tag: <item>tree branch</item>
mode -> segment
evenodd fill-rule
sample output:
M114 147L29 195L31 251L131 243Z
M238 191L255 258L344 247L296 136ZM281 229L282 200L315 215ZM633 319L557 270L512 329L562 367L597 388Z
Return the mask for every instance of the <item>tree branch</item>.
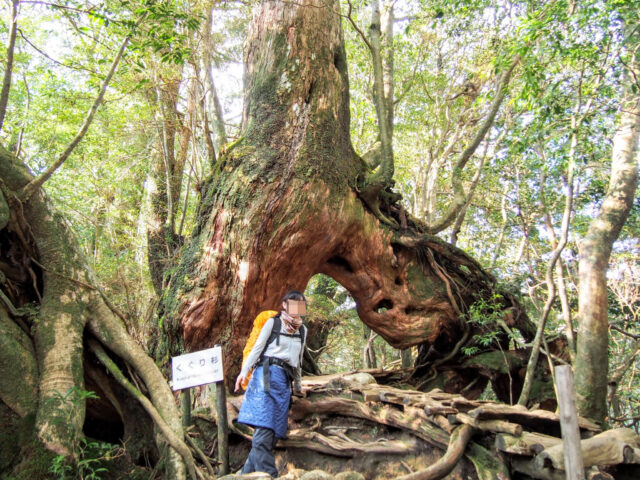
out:
M567 175L567 191L561 229L561 236L558 243L552 253L546 272L546 280L548 292L547 297L533 343L531 355L528 362L524 383L518 402L519 405L526 405L532 387L536 367L538 360L540 347L543 339L545 325L556 295L556 286L553 277L553 272L563 250L567 243L569 226L573 205L573 191L575 160L575 155L570 154ZM577 132L574 128L572 136L571 152L574 152L577 145Z
M429 226L429 233L436 234L449 227L455 220L460 210L464 207L467 197L462 184L462 172L466 164L478 147L495 121L496 116L506 94L506 87L510 80L513 71L522 58L518 54L509 67L503 74L498 84L496 95L493 101L487 116L471 142L460 155L454 165L451 175L451 183L454 194L454 198L447 212L440 221L433 225Z
M21 29L17 29L21 37L24 41L38 53L52 62L63 67L79 71L83 71L88 73L94 76L100 76L99 72L85 67L81 67L67 64L57 60L53 58L45 52L38 47L25 36Z
M44 173L38 177L33 179L29 184L25 186L22 192L23 201L27 201L36 190L41 187L66 160L83 138L87 132L92 122L96 112L102 101L107 88L115 72L129 41L130 37L127 36L122 43L118 52L112 63L111 67L102 84L98 94L86 117L82 126L72 141L53 164Z

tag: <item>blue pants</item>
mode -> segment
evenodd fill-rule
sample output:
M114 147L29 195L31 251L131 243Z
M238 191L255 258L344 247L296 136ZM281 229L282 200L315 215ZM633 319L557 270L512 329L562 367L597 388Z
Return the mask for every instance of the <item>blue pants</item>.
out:
M260 427L256 427L254 431L251 450L241 472L243 474L255 472L265 472L275 478L279 475L275 465L274 449L276 441L275 432L271 429Z

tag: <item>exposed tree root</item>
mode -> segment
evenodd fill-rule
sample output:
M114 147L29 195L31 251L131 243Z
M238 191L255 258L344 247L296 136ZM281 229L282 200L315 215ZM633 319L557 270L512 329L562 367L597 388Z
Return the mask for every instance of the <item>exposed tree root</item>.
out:
M178 437L164 420L150 401L130 382L126 379L124 375L113 361L109 357L101 346L95 340L89 339L88 344L91 350L120 384L128 390L142 405L145 410L150 416L156 425L168 442L183 458L187 467L189 474L193 480L196 480L195 464L193 458L189 449L182 439Z
M39 361L35 376L37 387L27 385L33 373L28 368L27 383L21 392L40 392L36 402L17 399L24 407L16 412L22 417L35 409L37 434L49 450L68 456L76 456L85 418L85 400L74 393L84 389L83 340L86 325L100 342L132 368L131 376L139 375L150 395L156 422L160 417L166 426L164 434L180 439L183 433L174 399L165 379L152 360L128 334L122 322L108 309L96 286L97 282L87 264L83 253L65 219L56 213L42 190L35 191L28 202L22 203L15 194L33 179L27 168L4 148L0 147L0 188L4 202L9 208L9 220L0 233L16 248L17 254L2 258L3 271L12 272L19 268L25 278L17 280L18 290L14 288L8 301L20 307L31 300L40 306L35 323L28 315L22 318L30 324L18 326L15 318L8 321L15 326L10 337L13 349ZM186 478L185 464L181 455L170 448L164 463L168 477L180 480ZM181 451L188 461L191 478L196 479L193 458L181 439ZM158 436L159 445L166 445L164 437ZM117 400L112 398L116 410L121 406ZM3 315L2 324L7 326L7 316ZM18 331L23 332L26 340L21 340ZM116 394L107 390L107 396ZM25 360L19 364L29 366Z
M205 466L209 475L213 478L216 478L215 472L211 463L206 455L202 451L195 443L188 434L185 436L189 445L193 451L195 451L197 455Z
M463 425L456 428L453 432L447 449L443 457L437 462L426 469L396 478L396 480L438 480L444 477L453 469L464 454L466 447L472 436L474 431L473 427L467 425Z
M320 468L334 474L354 469L371 474L373 478L395 478L399 480L425 480L438 479L448 475L451 479L506 480L511 478L509 469L543 480L558 480L564 477L559 416L553 412L485 401L470 400L458 395L435 390L428 392L402 389L371 383L370 374L360 373L354 375L333 375L303 378L303 388L306 398L294 400L291 417L292 428L288 439L278 442L277 456L281 471L287 466L289 474L282 478L300 478L291 472L300 468L311 470ZM610 475L600 470L599 466L609 469L611 464L620 464L635 474L640 473L640 438L631 429L603 433L582 442L583 450L589 454L593 470L587 472L587 479L610 479ZM228 419L232 431L247 440L251 438L244 427L238 428L233 424L241 398L231 396ZM598 425L580 417L579 424L584 434L590 435L599 431ZM395 477L400 469L407 469L408 474ZM368 465L375 465L376 473L366 470ZM476 437L477 443L470 439Z
M88 326L92 333L100 340L103 345L108 345L109 349L129 364L139 374L147 388L153 404L162 417L176 435L182 436L182 428L178 411L173 397L165 379L153 361L129 335L124 326L112 313L99 296L91 309L94 313L89 322ZM184 465L180 459L181 455L176 452L171 453L173 467L177 471L173 474L185 477Z

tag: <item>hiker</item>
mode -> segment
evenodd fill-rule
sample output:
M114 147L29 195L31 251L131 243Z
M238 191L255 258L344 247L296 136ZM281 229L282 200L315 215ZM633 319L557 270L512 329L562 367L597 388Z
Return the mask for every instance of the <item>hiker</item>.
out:
M235 383L235 392L239 390L254 367L237 421L254 427L251 451L242 469L243 474L254 472L265 472L275 478L278 474L275 464L274 449L277 440L286 438L288 416L292 387L294 394L301 394L301 367L306 337L306 328L302 323L302 316L306 314L306 299L300 291L290 291L282 298L282 310L265 322L249 354L243 363L241 371Z

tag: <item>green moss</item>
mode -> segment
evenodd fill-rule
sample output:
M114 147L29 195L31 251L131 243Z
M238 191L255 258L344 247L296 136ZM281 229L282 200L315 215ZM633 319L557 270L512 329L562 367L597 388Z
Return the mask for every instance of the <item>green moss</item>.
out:
M5 435L5 429L1 436L14 441L19 452L20 452L12 469L1 469L5 471L0 475L0 480L38 480L53 479L54 477L50 471L52 463L56 455L45 449L42 443L35 435L35 415L28 415L19 422L15 435ZM5 445L0 437L0 447L4 450Z
M489 371L506 374L523 366L522 360L518 357L507 352L492 351L473 356L473 357L466 360L463 364L464 367L485 369Z
M414 262L409 265L407 271L408 284L416 296L423 298L431 298L437 296L447 296L443 285L434 283L429 276L424 274L420 265Z
M467 447L465 454L474 465L479 478L510 478L509 473L504 464L499 460L497 456L493 454L481 446L474 442L470 442Z
M3 433L0 436L0 472L7 470L12 465L20 450L19 444L15 441L20 431L19 425L20 421L19 417L2 402L0 400L0 431Z

